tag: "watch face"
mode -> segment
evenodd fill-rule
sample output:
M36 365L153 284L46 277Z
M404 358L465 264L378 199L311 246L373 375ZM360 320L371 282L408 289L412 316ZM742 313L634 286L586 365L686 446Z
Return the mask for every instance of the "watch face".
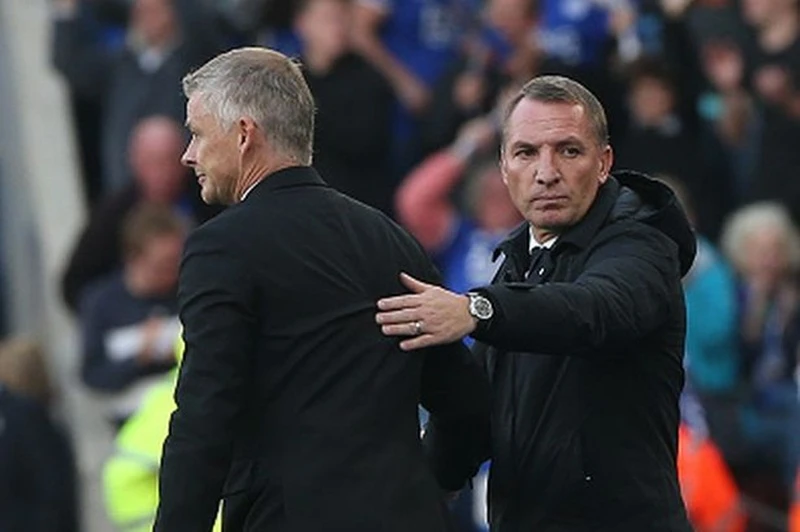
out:
M484 297L480 296L473 296L471 303L471 310L473 315L479 319L484 320L491 318L493 314L493 309L490 301Z

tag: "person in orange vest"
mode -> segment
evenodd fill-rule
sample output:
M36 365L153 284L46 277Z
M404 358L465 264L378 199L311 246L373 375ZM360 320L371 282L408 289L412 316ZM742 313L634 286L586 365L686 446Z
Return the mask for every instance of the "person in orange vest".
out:
M790 519L789 532L800 532L800 468L798 468L798 472L796 478L794 488L793 501L790 512Z
M746 523L745 515L740 505L739 492L734 480L720 452L714 443L708 436L701 407L690 393L685 392L681 398L681 414L682 420L679 430L678 457L677 462L679 482L689 518L696 532L744 532Z

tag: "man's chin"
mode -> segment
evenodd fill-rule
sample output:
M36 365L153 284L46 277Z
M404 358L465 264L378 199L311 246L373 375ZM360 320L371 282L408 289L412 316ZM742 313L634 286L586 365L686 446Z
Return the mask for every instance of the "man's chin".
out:
M216 195L210 190L204 186L200 192L200 196L203 202L208 205L216 205L220 203Z

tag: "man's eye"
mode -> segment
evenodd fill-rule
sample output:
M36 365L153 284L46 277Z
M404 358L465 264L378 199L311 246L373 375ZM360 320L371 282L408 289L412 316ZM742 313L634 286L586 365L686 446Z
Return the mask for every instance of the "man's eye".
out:
M576 157L581 154L581 150L579 148L575 147L565 147L563 151L564 155L571 158Z

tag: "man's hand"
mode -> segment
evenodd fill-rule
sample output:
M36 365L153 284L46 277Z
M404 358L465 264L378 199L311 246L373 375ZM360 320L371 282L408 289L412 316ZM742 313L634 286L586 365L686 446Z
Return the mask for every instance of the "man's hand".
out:
M422 282L402 272L400 278L404 286L411 290L412 294L385 298L378 301L379 311L376 316L376 322L380 324L383 334L389 336L409 336L414 337L400 342L400 348L407 351L454 342L471 333L476 328L476 322L469 312L469 300L467 296L456 294L440 287Z

